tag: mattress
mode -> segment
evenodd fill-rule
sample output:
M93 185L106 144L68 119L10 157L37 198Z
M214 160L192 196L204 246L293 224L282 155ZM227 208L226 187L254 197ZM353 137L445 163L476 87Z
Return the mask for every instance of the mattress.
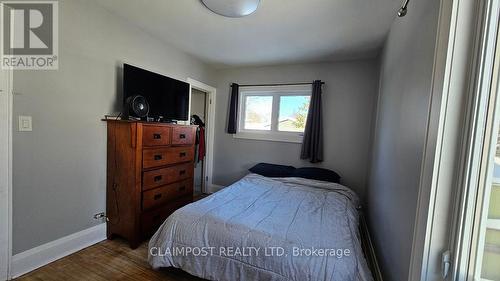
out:
M308 280L367 281L373 280L362 251L358 228L358 199L355 193L347 187L337 184L298 178L268 178L254 174L250 174L232 185L208 197L181 208L168 217L149 242L149 252L148 261L153 268L168 267L176 267L196 276L210 280L291 280L304 281Z

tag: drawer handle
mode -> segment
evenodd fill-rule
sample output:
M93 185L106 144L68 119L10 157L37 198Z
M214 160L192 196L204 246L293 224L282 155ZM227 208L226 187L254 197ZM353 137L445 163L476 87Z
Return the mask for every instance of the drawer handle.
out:
M181 170L180 172L179 170L179 175L185 175L186 174L186 170Z
M186 157L186 152L180 152L179 155L181 157Z
M185 139L186 137L186 135L184 134L180 134L179 137L181 139Z
M162 194L158 194L154 195L154 200L159 200L162 196Z
M154 159L155 161L162 160L162 155L154 155Z
M179 186L179 191L184 191L186 188L186 186L181 186L180 188Z
M161 139L161 134L156 133L154 134L153 135L153 139Z
M162 180L162 176L160 174L159 176L155 176L154 178L154 182L158 182Z

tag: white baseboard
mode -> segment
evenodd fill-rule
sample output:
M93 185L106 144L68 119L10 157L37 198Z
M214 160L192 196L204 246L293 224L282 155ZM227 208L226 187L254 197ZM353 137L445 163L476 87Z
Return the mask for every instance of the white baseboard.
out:
M210 184L207 189L207 192L211 194L212 193L214 193L224 188L225 188L225 186L213 184Z
M11 277L14 278L18 277L45 265L71 254L102 241L106 239L106 224L104 223L84 230L61 238L15 255L12 257L11 272Z

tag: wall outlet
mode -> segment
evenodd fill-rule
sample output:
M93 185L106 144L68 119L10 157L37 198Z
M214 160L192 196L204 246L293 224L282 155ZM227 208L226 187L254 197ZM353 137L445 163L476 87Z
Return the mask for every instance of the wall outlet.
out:
M102 213L98 213L93 216L94 219L98 220L102 219L101 220L106 218L106 216L104 212L100 212Z

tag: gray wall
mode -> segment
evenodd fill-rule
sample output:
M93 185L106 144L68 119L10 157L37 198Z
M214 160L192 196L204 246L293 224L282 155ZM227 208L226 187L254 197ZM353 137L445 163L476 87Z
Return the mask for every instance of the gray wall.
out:
M375 129L370 182L367 201L369 222L371 233L382 269L385 281L395 281L408 280L408 276L421 168L430 98L435 42L440 1L431 0L411 1L407 17L395 19L382 54L377 123Z
M324 86L323 98L325 146L325 161L317 166L336 170L342 177L342 182L356 191L362 196L366 185L370 155L372 119L378 88L378 60L364 60L346 62L267 67L254 67L223 70L218 72L216 122L213 183L226 186L236 181L247 173L247 169L259 162L265 162L298 166L313 166L309 162L299 160L300 144L292 143L237 139L225 132L227 121L227 110L229 101L230 83L234 82L242 84L299 82L320 79L326 82Z
M121 80L119 67L125 61L180 79L185 80L188 76L210 84L214 84L209 68L197 60L165 44L96 5L94 1L59 0L60 30L59 71L16 71L14 75L14 120L21 114L33 116L33 132L13 132L13 254L17 253L90 227L98 223L92 218L94 214L105 210L106 148L106 134L105 123L99 120L106 114L117 111Z

